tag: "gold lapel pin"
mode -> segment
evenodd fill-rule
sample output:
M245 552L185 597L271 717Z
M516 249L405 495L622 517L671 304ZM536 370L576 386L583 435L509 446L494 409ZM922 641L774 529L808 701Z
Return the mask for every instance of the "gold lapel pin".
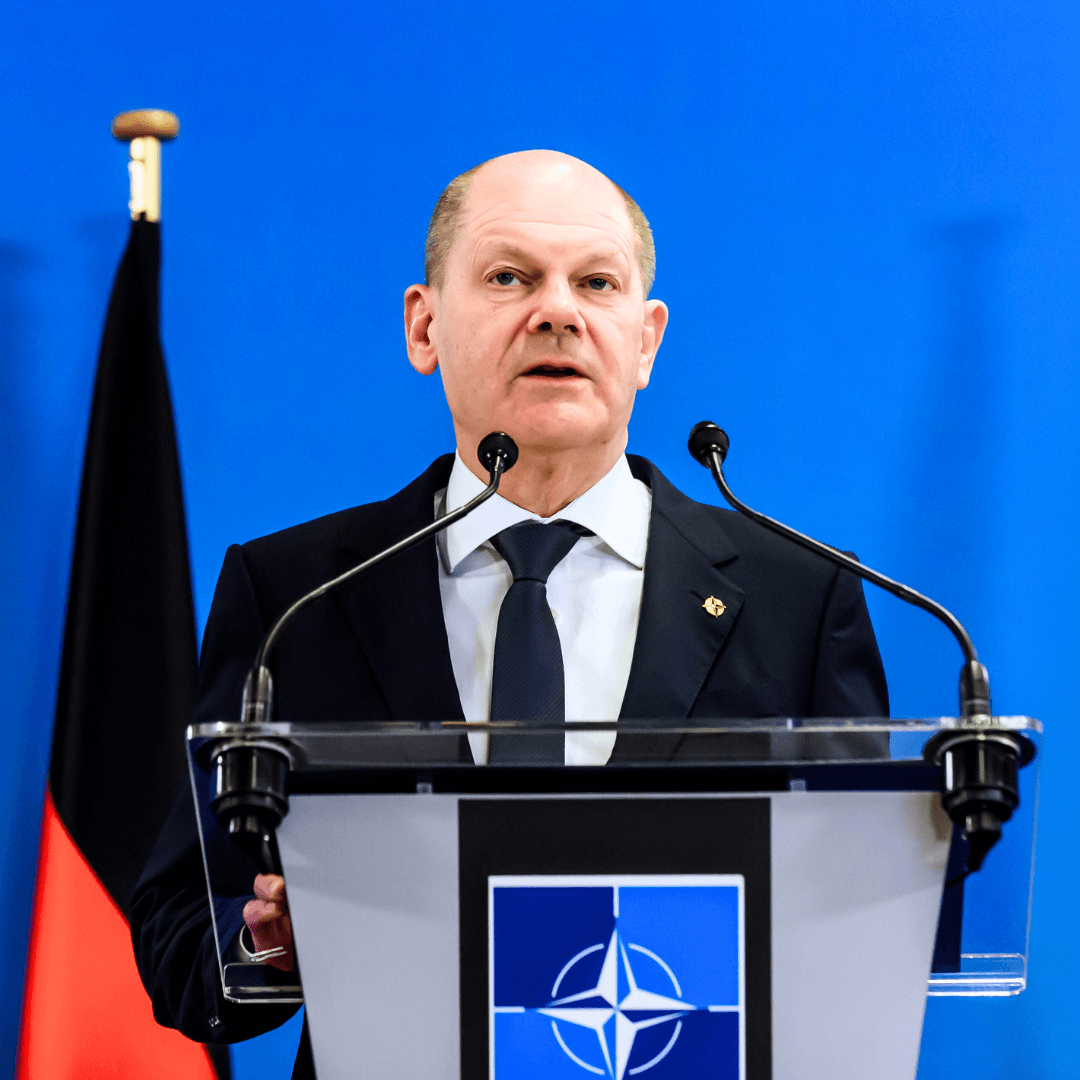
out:
M714 617L718 617L723 614L726 609L725 604L720 600L710 595L704 602L702 606L708 613Z

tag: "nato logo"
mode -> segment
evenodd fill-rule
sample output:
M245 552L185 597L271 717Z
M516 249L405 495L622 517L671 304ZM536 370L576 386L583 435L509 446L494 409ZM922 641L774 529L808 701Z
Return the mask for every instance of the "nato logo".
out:
M586 1080L588 1074L619 1080L647 1075L646 1080L743 1080L745 1073L744 982L744 878L740 875L592 875L584 876L490 876L488 882L490 1080Z

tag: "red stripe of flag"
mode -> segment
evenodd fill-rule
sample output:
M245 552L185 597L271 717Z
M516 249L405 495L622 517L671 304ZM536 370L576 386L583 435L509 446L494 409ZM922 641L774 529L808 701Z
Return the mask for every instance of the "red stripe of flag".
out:
M92 1077L122 1080L214 1080L215 1072L204 1047L157 1023L134 963L127 922L72 840L56 812L50 792L46 797L29 956L17 1080L87 1080Z

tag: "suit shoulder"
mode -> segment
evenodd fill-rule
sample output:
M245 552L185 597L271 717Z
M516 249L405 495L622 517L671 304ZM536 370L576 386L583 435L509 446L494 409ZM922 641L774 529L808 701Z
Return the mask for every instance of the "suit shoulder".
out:
M385 514L387 499L344 509L249 540L240 545L246 558L258 560L275 554L293 550L308 550L344 541L364 530L366 522L377 520Z
M335 572L344 555L351 562L361 561L420 527L433 516L435 492L446 484L453 458L449 455L436 460L432 466L403 489L385 499L345 509L248 541L241 546L245 563L259 577L323 578Z
M803 548L789 539L773 532L757 522L729 508L695 501L675 487L652 463L642 458L630 458L631 466L636 476L651 486L655 510L663 515L692 543L716 564L735 559L775 573L808 574L823 581L830 580L835 573L835 567L823 558Z
M730 541L741 557L750 557L774 564L796 568L803 567L817 571L832 572L831 565L826 560L747 517L731 509L699 503L688 499L689 511L698 517L704 527L722 534Z

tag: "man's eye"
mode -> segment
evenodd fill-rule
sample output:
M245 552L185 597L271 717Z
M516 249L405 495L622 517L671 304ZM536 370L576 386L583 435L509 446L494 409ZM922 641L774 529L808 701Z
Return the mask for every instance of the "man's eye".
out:
M520 282L516 275L507 271L496 274L493 279L493 281L501 286L510 286Z
M588 284L590 288L596 291L601 291L614 288L611 282L604 278L599 277L595 277L588 280Z

